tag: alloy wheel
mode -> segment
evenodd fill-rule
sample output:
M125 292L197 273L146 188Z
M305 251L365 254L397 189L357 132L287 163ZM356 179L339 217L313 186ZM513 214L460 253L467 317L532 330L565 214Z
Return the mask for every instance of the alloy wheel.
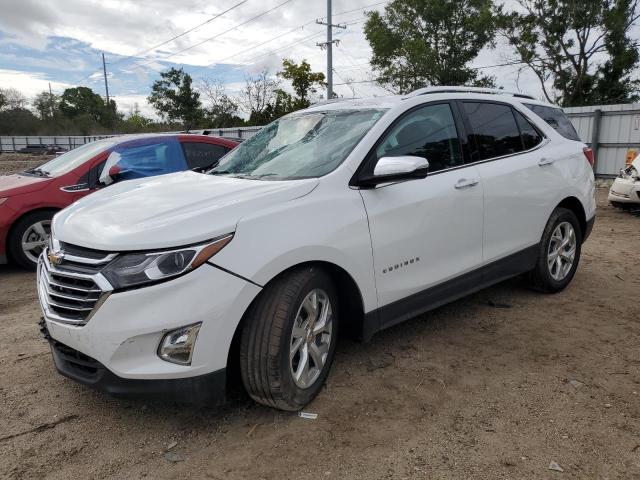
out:
M21 244L22 250L26 258L33 263L37 263L38 258L48 243L51 227L51 220L41 220L28 227L23 234L21 240Z
M291 335L289 360L291 373L294 381L297 386L304 389L314 384L322 372L327 360L332 336L332 307L327 293L321 289L314 289L307 294L299 307L295 318Z
M551 237L548 248L547 260L550 276L557 281L562 281L570 272L575 260L576 248L577 243L575 231L571 223L567 222L561 222L555 229Z

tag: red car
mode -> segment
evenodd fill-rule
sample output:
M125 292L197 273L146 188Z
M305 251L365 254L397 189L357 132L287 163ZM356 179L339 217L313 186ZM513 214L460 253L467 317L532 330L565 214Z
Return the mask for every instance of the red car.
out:
M52 218L54 214L85 195L119 181L165 174L185 170L203 171L215 166L221 157L239 144L235 141L211 136L183 134L175 135L159 134L116 137L92 142L70 151L38 167L19 174L0 176L0 264L12 261L26 268L35 269L38 257L47 243Z

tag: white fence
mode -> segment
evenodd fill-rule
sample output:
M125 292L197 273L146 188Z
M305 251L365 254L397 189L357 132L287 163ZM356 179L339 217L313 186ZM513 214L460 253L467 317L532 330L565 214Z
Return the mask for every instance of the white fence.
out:
M576 128L581 139L586 143L592 146L596 153L596 175L603 177L615 176L624 165L629 150L634 150L640 154L640 104L577 107L564 109ZM0 151L14 152L33 144L59 145L66 148L73 148L95 140L108 137L108 135L100 136L0 136ZM248 139L262 127L241 127L236 128L195 130L190 133L213 135L229 138Z

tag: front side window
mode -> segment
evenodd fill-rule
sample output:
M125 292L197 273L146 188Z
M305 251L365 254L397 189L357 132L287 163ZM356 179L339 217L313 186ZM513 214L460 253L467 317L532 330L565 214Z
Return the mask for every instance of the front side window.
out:
M100 175L100 182L106 184L116 181L136 179L182 171L187 169L185 158L179 142L175 137L157 137L139 138L120 143L111 149L106 163Z
M562 109L554 107L532 104L523 104L544 120L549 125L561 135L570 140L581 141L573 125Z
M207 173L215 175L226 175L254 179L279 180L320 177L330 172L339 166L369 130L386 112L381 109L345 110L347 109L298 113L283 117L262 128L257 134L245 141L220 160L220 164Z
M376 149L377 158L408 155L425 158L429 163L429 172L434 172L463 164L463 158L459 139L452 112L449 104L437 104L422 107L409 113L398 122L384 138Z
M512 109L508 105L485 102L463 102L463 109L467 116L471 129L470 140L475 143L477 149L476 160L483 160L513 154L523 150L520 134Z

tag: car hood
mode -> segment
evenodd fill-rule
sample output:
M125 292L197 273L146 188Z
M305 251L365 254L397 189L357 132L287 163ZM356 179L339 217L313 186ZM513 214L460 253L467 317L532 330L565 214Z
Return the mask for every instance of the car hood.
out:
M53 227L54 236L61 241L89 248L110 251L144 250L175 247L197 243L234 231L237 223L242 217L259 209L298 198L311 192L318 183L318 179L309 179L289 181L266 181L215 176L189 172L183 172L146 179L122 182L84 198L54 216Z
M51 180L51 178L31 176L32 175L12 174L13 175L0 176L0 198L15 195L27 193L39 190L45 187Z

